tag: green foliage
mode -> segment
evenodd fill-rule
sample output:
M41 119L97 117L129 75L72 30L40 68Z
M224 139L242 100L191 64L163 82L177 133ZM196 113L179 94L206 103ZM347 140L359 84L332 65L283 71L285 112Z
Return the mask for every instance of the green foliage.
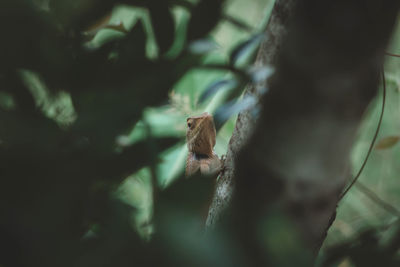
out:
M6 0L0 2L0 29L3 37L0 46L0 165L1 179L0 192L4 201L0 204L0 266L122 266L138 264L142 266L234 266L243 261L243 255L231 256L237 247L218 235L200 238L199 233L206 196L212 191L212 181L207 179L184 181L178 180L182 173L186 150L183 143L185 117L205 111L213 112L225 102L240 95L244 87L236 86L234 97L221 90L202 103L197 100L209 84L222 79L236 80L242 85L252 78L247 64L234 68L227 64L231 48L250 36L249 32L240 32L246 24L233 19L222 22L226 9L223 1L134 1L92 0L78 1L56 0L44 1ZM221 121L216 150L220 155L225 151L234 123L234 114L229 112L230 122ZM221 24L225 25L222 29L234 29L237 41L226 47L215 40ZM174 181L179 181L175 185L160 193ZM253 54L249 53L248 62Z

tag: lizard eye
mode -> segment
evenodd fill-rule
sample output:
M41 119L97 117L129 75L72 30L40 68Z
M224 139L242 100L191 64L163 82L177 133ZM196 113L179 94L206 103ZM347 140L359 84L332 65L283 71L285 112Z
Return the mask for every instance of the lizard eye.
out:
M187 124L190 129L192 125L192 123L188 122Z

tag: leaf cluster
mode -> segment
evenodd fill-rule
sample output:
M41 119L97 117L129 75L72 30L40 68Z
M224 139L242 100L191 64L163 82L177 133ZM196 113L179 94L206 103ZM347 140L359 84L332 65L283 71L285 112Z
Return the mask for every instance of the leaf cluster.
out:
M221 242L213 253L209 249L210 240L201 240L183 253L189 237L196 238L205 196L210 190L211 182L207 180L173 187L174 193L166 192L157 197L156 214L159 230L151 244L145 243L133 229L131 216L135 208L122 202L114 193L125 178L147 166L155 166L160 160L160 154L180 140L174 137L148 135L145 139L135 142L124 142L120 135L129 132L141 119L145 108L166 104L170 90L190 70L199 68L218 69L236 74L235 79L239 81L231 100L240 95L244 83L253 77L245 69L236 67L235 63L249 47L248 42L239 46L232 54L232 64L206 65L202 61L209 50L195 44L210 44L209 34L224 17L222 0L203 0L194 4L188 1L98 0L71 1L67 0L34 1L24 0L5 0L0 2L0 31L3 36L0 46L0 191L2 198L0 209L0 265L5 266L130 266L136 264L143 266L192 266L202 264L219 266L233 260ZM151 23L149 27L144 20L137 20L132 27L120 23L110 24L112 10L121 5L145 10ZM191 14L188 21L177 21L171 8L179 6ZM95 42L96 34L106 30L114 33L100 42ZM152 56L147 52L150 38L155 40L156 53ZM218 88L213 84L203 98L212 95ZM248 27L233 18L228 18L235 26ZM178 231L186 232L183 237Z

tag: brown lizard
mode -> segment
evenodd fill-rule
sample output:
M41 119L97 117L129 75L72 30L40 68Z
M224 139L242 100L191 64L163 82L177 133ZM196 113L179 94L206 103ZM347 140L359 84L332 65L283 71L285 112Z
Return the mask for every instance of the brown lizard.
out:
M198 116L196 116L187 118L187 128L186 139L189 152L186 164L186 176L190 176L200 171L201 174L209 175L212 174L217 174L221 171L223 163L218 157L213 148L214 148L216 141L216 131L212 115L206 112Z

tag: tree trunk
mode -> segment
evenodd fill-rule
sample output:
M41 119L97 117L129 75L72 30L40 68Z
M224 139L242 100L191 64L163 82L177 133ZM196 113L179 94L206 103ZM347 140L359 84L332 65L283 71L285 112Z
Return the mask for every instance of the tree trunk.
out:
M206 224L209 227L214 225L219 219L221 214L230 203L234 188L235 162L240 149L245 145L252 133L257 120L252 110L248 109L239 113L233 133L229 143L225 161L225 169L223 173L218 179L213 199L209 211ZM262 43L258 53L255 65L258 66L273 65L280 49L282 40L285 35L294 5L295 0L276 0L266 31L267 39ZM256 86L251 85L247 88L245 94L254 96L257 99L261 99L261 90L266 87L266 80Z
M213 224L227 204L233 207L234 221L241 229L247 229L246 235L256 235L257 221L270 213L272 207L290 218L295 225L308 248L316 255L334 218L338 198L348 178L346 170L352 145L364 111L376 93L385 49L395 23L400 4L399 0L371 1L342 0L338 1L313 1L299 1L291 14L292 1L277 1L267 31L275 33L274 20L279 22L278 38L272 34L261 49L257 64L273 63L276 71L268 83L269 90L262 98L263 107L252 134L250 132L254 119L249 111L242 112L239 116L227 155L227 169L218 182L215 197L209 213L208 225ZM248 93L257 94L257 89L252 89ZM236 191L232 199L233 184ZM283 34L288 29L287 36Z

